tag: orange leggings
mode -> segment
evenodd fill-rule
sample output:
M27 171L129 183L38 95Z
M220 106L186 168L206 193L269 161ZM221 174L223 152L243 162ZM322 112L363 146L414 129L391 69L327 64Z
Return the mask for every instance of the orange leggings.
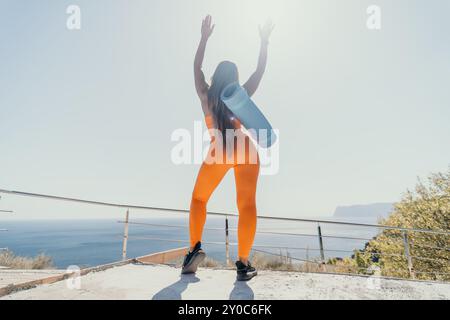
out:
M204 226L206 219L206 208L208 200L229 169L234 168L237 197L237 204L239 213L238 232L238 256L241 258L248 258L253 244L256 230L257 213L256 208L256 189L259 172L259 160L258 163L226 164L213 164L203 163L199 172L194 189L190 209L190 217L189 221L190 229L190 241L192 248L199 241L201 241Z

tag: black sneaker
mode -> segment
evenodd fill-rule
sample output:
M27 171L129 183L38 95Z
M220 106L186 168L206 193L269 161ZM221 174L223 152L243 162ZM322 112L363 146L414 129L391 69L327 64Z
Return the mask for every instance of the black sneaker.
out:
M255 276L257 275L257 270L253 267L251 265L249 261L247 265L246 265L240 261L235 262L237 269L237 280L240 281L247 281L251 279Z
M203 261L206 255L202 249L201 248L201 242L198 242L195 246L193 251L188 253L185 257L184 260L181 274L186 274L195 273L197 270L198 265Z

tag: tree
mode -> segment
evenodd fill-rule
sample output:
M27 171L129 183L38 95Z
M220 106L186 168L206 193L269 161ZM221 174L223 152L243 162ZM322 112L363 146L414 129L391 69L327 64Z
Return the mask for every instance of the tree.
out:
M425 229L445 232L448 234L434 234L422 232L407 232L407 234L414 272L417 279L450 281L450 221L450 166L447 172L430 174L426 184L419 179L414 191L407 191L400 202L396 203L393 211L388 218L381 220L379 224L404 228ZM386 229L367 243L363 250L355 251L355 255L344 264L355 266L360 273L368 273L365 269L376 266L380 267L382 275L395 277L410 278L408 263L405 254L405 248L403 239L404 235L402 231Z

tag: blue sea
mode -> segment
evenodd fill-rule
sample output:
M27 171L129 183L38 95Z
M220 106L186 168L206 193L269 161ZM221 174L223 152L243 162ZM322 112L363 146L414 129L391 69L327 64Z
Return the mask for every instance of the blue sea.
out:
M32 221L14 220L0 220L0 228L9 230L5 232L0 232L0 248L8 248L18 255L25 256L33 256L43 253L52 257L54 264L57 268L66 268L71 265L77 265L81 267L88 267L122 260L122 247L124 224L112 219L90 220L36 220ZM292 258L312 260L320 257L317 223L291 222L281 222L270 220L258 220L258 232L255 239L254 249L276 254L283 253L288 253ZM188 220L186 216L182 218L157 218L133 220L134 224L129 225L128 257L135 257L166 250L188 246L189 233L187 228ZM372 237L378 232L376 228L367 228L321 224L321 228L326 258L351 256L353 249L361 249L367 241L330 238L325 236L345 236L368 239ZM203 246L208 255L214 259L223 262L225 261L225 234L224 230L225 219L221 217L208 217L203 237ZM237 228L237 219L229 218L230 243L237 243L237 232L233 229ZM237 252L237 246L230 246L230 258L235 260ZM299 233L303 236L270 234L261 232ZM367 219L356 222L375 223ZM175 225L181 228L169 227L159 225ZM219 244L207 242L219 242Z

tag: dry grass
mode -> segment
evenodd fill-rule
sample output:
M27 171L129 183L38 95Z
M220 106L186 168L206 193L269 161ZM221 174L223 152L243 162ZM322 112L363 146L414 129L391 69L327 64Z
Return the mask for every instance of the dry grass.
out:
M280 255L269 255L257 252L252 255L250 259L252 266L258 269L262 270L285 271L297 271L298 266L297 264L293 264L291 259L289 255L284 255L280 253Z
M22 269L26 270L31 269L54 269L52 258L43 254L40 254L35 257L25 257L17 256L11 251L8 250L0 252L0 266L7 267L13 269Z
M201 267L208 268L217 268L223 266L222 262L221 264L220 262L208 257L206 257L199 266Z
M289 253L285 254L281 253L276 255L263 253L264 252L254 252L250 258L251 264L259 270L286 271L299 272L308 272L319 273L323 272L332 273L341 273L346 274L355 272L354 268L349 267L345 267L339 264L323 264L312 261L310 262L293 263ZM229 264L215 260L207 256L204 261L198 266L206 268L220 268L222 267L235 268L234 260L231 259ZM178 266L181 267L184 258L178 258L173 263Z
M349 268L339 268L335 265L328 264L324 264L308 262L304 262L304 263L299 264L298 269L297 271L301 272L326 273L344 273L342 274L350 273L354 273L354 270L349 270Z
M304 272L312 272L316 273L325 272L351 273L351 270L339 268L335 265L328 264L324 264L317 262L313 261L309 262L293 263L289 253L283 255L280 251L279 255L266 254L259 252L253 254L251 259L252 265L261 270L285 271Z

